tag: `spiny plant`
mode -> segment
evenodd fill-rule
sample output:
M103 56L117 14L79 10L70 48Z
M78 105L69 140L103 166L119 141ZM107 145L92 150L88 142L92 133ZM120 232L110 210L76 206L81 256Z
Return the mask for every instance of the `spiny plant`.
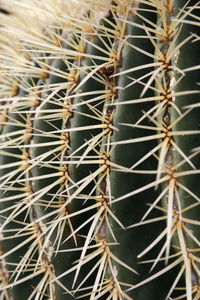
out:
M0 300L86 299L95 300L150 299L154 300L173 299L200 299L200 160L199 73L200 65L199 50L200 2L196 0L183 1L179 0L67 0L12 0L0 2L0 106L0 229Z

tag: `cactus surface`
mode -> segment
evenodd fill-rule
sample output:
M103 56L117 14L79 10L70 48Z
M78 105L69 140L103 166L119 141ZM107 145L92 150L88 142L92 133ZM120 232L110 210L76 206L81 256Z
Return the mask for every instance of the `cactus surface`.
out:
M0 300L62 300L66 299L115 300L129 300L200 299L200 115L199 80L200 58L199 35L200 21L199 16L200 2L196 0L76 0L2 0L0 4L0 211Z

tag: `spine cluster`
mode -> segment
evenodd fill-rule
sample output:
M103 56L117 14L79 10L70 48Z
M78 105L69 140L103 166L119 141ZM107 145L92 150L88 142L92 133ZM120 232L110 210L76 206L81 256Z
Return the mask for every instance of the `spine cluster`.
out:
M58 0L52 5L51 1L22 0L10 1L17 5L15 10L5 2L0 10L0 92L0 300L15 300L21 297L20 288L24 289L23 299L50 300L75 299L146 299L200 299L199 278L200 274L199 263L199 210L200 194L198 184L200 178L199 151L199 127L198 50L199 2L194 0L184 3L180 0L125 0L79 1L71 0L66 3ZM161 277L169 273L168 282Z

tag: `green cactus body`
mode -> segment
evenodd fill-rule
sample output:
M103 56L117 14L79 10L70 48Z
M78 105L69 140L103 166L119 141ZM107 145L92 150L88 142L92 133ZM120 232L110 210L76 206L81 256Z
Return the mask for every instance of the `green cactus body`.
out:
M186 2L179 0L102 0L100 4L93 0L67 1L40 1L28 0L12 1L8 4L3 2L0 12L0 39L3 43L0 47L0 106L0 227L0 300L29 299L43 300L84 299L96 300L185 299L200 299L199 236L200 169L199 88L199 2L195 0ZM16 4L14 12L12 4Z

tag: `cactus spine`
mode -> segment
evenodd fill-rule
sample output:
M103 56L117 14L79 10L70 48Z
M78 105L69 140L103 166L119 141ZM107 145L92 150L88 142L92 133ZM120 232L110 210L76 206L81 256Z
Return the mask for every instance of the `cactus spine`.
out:
M198 184L200 179L199 79L199 1L165 0L103 0L99 3L93 0L65 1L12 0L8 3L2 0L0 28L0 88L1 92L0 139L0 262L0 300L28 299L49 300L75 299L153 299L200 299L199 213L200 189Z

